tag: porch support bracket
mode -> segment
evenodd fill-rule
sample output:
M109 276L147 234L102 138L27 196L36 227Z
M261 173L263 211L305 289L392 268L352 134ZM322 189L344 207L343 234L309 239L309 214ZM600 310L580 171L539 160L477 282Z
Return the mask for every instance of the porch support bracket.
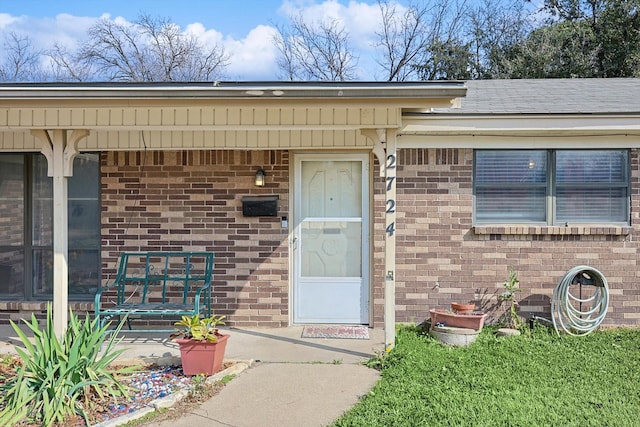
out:
M385 177L385 171L386 167L385 163L386 155L386 129L362 129L361 133L372 141L374 145L372 150L374 155L378 160L380 166L379 175L381 177Z
M63 336L67 328L68 322L68 184L67 178L73 176L73 162L78 153L77 146L80 140L88 136L90 131L83 129L74 130L58 129L53 130L35 129L30 133L42 143L41 152L46 157L48 166L48 176L53 178L53 314L54 332L59 338Z
M397 155L397 137L395 129L363 129L361 133L374 142L373 152L380 164L380 176L385 177L385 234L384 307L385 350L390 351L395 345L395 328L396 318L395 314L396 288L396 218L396 173L398 164Z

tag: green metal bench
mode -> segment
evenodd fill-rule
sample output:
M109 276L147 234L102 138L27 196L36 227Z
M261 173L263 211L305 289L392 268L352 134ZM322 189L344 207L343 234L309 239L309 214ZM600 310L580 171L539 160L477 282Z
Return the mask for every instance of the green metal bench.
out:
M95 315L101 326L114 317L126 316L128 326L131 331L131 318L154 317L171 317L179 320L182 315L198 315L211 316L211 284L214 256L213 252L124 252L120 256L116 279L113 283L98 290L95 296ZM160 331L159 329L147 330L141 329L135 331L140 332Z

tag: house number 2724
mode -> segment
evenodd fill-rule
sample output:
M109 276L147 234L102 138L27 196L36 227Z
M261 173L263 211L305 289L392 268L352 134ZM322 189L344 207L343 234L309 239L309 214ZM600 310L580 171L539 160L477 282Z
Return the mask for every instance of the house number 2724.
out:
M395 209L396 203L393 198L387 197L386 204L386 214L393 214L396 212ZM396 168L396 156L392 154L387 156L386 161L386 169L391 170ZM392 190L395 183L395 176L387 176L386 181L386 190L387 194ZM395 222L391 221L386 228L386 232L389 237L393 236L395 229Z

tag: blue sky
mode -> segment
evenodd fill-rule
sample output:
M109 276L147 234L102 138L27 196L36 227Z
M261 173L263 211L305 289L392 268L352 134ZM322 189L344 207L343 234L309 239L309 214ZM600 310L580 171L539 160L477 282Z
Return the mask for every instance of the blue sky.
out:
M169 18L180 26L182 30L195 35L205 43L222 45L231 56L225 75L226 80L276 80L280 77L276 65L276 51L272 41L276 30L275 26L287 22L286 17L301 15L310 20L325 18L342 21L349 32L352 40L351 46L358 57L358 78L362 80L372 80L371 70L375 68L373 46L375 33L379 28L379 10L376 0L141 0L0 0L0 41L9 31L28 36L39 49L51 48L55 41L73 51L86 37L86 32L99 18L104 17L132 22L143 12L155 17ZM396 0L401 6L409 0Z
M277 12L283 4L283 0L187 0L177 1L155 0L0 0L0 12L16 16L28 16L34 18L53 18L57 15L63 13L81 17L98 17L104 14L108 14L113 18L120 16L130 21L135 19L142 11L154 16L169 17L179 25L184 26L196 22L200 22L207 28L212 28L236 38L240 38L258 25L263 24L277 23L283 17ZM289 2L301 4L310 2Z

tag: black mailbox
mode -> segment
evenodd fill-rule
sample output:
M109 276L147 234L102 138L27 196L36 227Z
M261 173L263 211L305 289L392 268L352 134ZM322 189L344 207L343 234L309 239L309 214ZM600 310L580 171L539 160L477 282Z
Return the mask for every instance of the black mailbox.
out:
M278 195L270 195L268 196L246 196L242 198L242 204L243 216L277 216L277 211Z

